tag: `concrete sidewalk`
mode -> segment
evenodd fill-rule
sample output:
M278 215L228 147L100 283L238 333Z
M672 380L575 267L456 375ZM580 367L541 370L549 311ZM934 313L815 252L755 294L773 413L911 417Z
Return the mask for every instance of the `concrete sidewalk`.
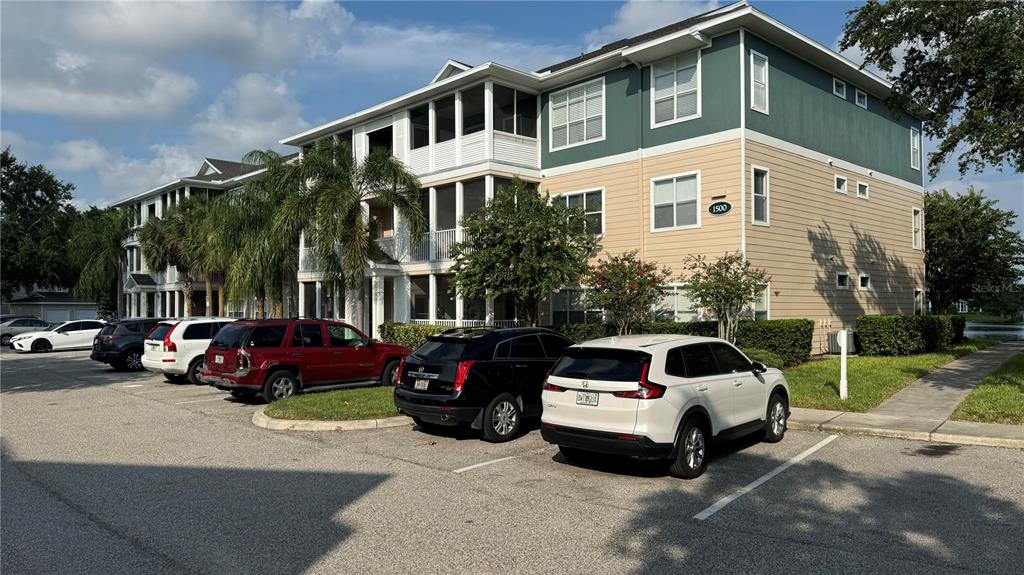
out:
M1010 342L991 347L958 359L919 379L867 413L792 408L789 427L798 429L869 435L915 440L1024 449L1024 426L952 421L948 419L966 396L988 375L1019 352L1024 351L1024 342Z

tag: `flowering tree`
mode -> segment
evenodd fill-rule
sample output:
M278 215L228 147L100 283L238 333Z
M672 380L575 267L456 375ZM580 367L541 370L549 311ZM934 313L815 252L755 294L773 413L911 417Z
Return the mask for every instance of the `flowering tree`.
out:
M588 308L600 308L605 310L617 326L619 335L629 334L633 325L643 322L650 317L652 306L658 302L662 296L661 287L672 273L666 268L659 268L656 264L638 259L636 250L621 255L599 260L596 265L591 266L588 280L587 303Z
M709 261L703 256L690 256L686 261L689 274L685 279L688 294L698 307L712 311L715 315L718 322L719 337L734 343L736 327L742 314L747 307L756 302L758 295L772 278L763 270L753 268L740 252L723 255L715 261Z

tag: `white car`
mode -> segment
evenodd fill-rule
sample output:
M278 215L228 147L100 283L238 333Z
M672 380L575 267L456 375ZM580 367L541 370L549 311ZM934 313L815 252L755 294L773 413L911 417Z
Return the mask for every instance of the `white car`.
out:
M75 320L57 324L47 330L24 333L11 338L11 346L18 351L26 351L43 352L52 350L87 349L92 347L94 337L99 333L105 322L98 320Z
M789 414L789 387L781 371L753 362L726 341L715 338L674 335L634 335L599 339L568 347L545 381L542 397L542 437L558 446L567 458L576 458L594 452L628 455L642 459L671 459L670 473L683 478L695 478L705 471L709 441L762 432L765 441L776 442L783 438Z
M0 323L0 346L10 346L11 340L14 336L26 333L39 331L44 329L50 327L51 323L32 317L11 318Z
M234 318L218 317L200 317L177 320L166 320L158 323L146 337L142 365L147 370L164 374L166 379L173 382L189 381L194 384L199 385L203 383L199 378L204 366L205 352L211 340L222 327L234 321Z

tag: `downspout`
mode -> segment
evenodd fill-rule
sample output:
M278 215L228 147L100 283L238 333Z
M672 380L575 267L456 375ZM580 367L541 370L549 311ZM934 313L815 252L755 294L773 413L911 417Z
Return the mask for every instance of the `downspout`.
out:
M746 188L746 175L747 171L745 122L746 112L746 75L745 71L746 53L744 28L740 28L740 72L739 76L740 96L740 142L741 146L740 163L740 215L741 219L740 250L746 260L747 245Z

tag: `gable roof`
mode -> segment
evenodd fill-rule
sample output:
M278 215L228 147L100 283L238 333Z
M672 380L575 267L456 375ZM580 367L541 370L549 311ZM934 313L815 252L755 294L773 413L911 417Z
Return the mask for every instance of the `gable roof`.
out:
M258 166L225 160L212 158L206 158L205 162L211 166L221 177L218 179L224 180L233 178L243 174L257 170Z
M473 67L469 65L455 60L449 59L433 78L430 83L432 84L444 79L451 77L468 70Z

